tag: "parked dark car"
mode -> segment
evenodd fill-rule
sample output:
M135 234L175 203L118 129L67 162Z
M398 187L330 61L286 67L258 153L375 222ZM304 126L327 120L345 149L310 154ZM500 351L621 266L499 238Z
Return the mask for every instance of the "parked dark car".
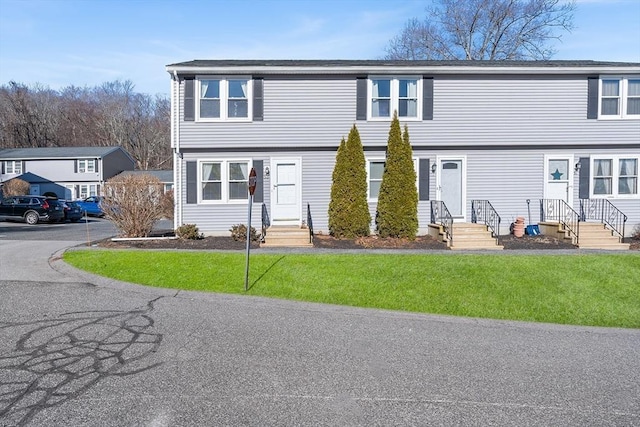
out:
M3 199L0 203L0 218L7 219L15 219L22 220L28 224L32 225L41 222L57 222L64 221L64 207L62 203L56 199L47 198L42 196L37 196L25 195L23 196L14 196Z
M72 222L76 222L83 218L84 213L77 202L73 201L69 201L63 200L64 210L64 219Z
M83 200L77 202L82 212L86 212L87 215L93 216L100 217L104 216L101 206L102 197L98 196L90 196Z

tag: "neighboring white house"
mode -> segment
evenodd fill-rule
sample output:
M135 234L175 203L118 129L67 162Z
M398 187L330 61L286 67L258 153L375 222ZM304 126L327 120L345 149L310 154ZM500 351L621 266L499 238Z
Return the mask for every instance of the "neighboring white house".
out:
M273 224L304 224L309 206L315 229L327 232L331 181L337 146L355 123L359 130L367 162L370 210L375 211L392 111L397 110L402 124L408 126L418 178L420 231L425 234L432 219L433 201L442 201L455 221L471 221L476 214L471 201L488 200L502 218L501 234L508 234L508 225L518 216L528 216L526 200L530 198L533 224L549 213L543 200L561 200L580 214L602 206L591 201L607 200L627 216L626 235L640 222L640 197L637 173L640 161L640 64L585 61L497 61L269 60L197 60L167 65L171 80L171 138L174 155L175 226L193 222L206 234L227 234L231 225L247 221L247 174L252 167L257 169L258 179L253 216L259 220L263 205Z
M0 149L0 184L14 178L19 178L30 183L31 194L37 195L54 194L59 198L68 199L83 199L90 196L100 195L101 188L105 181L123 171L134 169L135 163L131 157L122 147L57 147Z

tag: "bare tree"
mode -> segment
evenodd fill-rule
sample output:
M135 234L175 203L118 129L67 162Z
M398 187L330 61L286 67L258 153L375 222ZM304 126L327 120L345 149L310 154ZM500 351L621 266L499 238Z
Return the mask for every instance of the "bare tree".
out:
M559 0L434 0L433 5L427 9L426 18L421 21L415 18L409 20L400 34L391 40L386 49L386 59L405 60L425 59L430 60L547 60L556 52L551 45L552 41L561 40L561 31L570 31L573 27L573 16L576 6L575 1Z
M106 218L112 221L125 237L147 237L151 232L155 223L165 215L162 201L164 196L162 183L155 176L145 174L137 175L118 175L105 182L104 197L101 206Z
M172 156L170 144L170 102L166 97L135 93L132 81L113 81L93 88L70 86L57 91L37 85L32 87L13 82L6 86L0 86L0 148L46 147L53 146L121 146L136 160L136 169L170 169L172 165Z
M17 178L13 178L5 182L2 186L2 194L4 197L8 197L21 195L25 195L29 194L30 187L29 183L21 179Z

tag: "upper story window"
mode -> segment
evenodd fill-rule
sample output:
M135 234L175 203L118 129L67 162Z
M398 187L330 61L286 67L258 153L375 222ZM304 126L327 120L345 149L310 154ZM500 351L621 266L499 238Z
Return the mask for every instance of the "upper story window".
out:
M11 160L9 161L4 161L4 173L7 174L22 174L22 161L15 160Z
M250 167L250 162L247 160L209 160L200 162L200 192L199 197L201 202L208 203L236 201L242 202L248 200L248 179Z
M615 76L613 77L601 77L600 84L599 117L602 119L613 119L640 118L640 77L634 78Z
M95 173L96 171L96 164L95 166L96 160L94 159L82 159L77 161L77 169L78 173Z
M392 117L394 111L398 111L398 117L402 119L418 119L421 115L421 106L422 78L416 77L371 77L369 80L369 90L368 115L370 119L388 119Z
M234 77L232 78L202 78L197 80L198 87L196 92L199 96L196 104L197 112L197 116L200 121L243 120L250 120L251 88L251 79L242 77Z
M605 157L593 157L591 172L592 170L593 194L594 197L638 197L638 168L640 161L640 157L636 156L607 156Z

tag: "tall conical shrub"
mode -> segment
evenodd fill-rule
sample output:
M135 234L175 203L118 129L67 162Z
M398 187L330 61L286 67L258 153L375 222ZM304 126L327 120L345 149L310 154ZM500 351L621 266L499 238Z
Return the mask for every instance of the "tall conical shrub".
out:
M336 237L352 238L362 236L368 236L370 232L371 217L368 206L367 199L366 163L363 148L358 131L355 125L351 129L346 143L343 137L338 150L332 178L331 197L329 208L329 228L330 234Z
M416 185L416 176L407 126L405 125L404 134L401 133L400 124L395 111L390 127L386 159L378 200L376 216L376 223L377 233L382 237L390 237L414 239L418 230L418 224L417 209L418 197Z

